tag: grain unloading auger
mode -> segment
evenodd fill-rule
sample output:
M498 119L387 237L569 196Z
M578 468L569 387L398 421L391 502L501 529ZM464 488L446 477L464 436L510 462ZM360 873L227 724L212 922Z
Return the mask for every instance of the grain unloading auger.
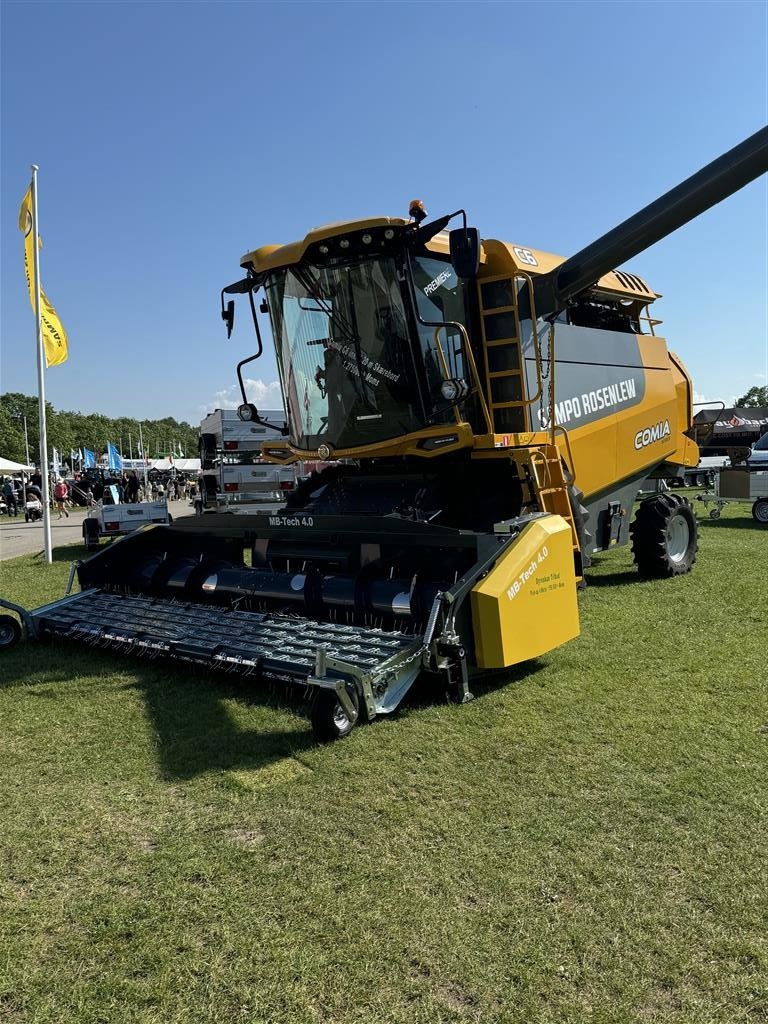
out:
M308 461L325 464L289 494L284 508L269 514L216 514L143 530L108 547L77 567L80 592L21 616L29 635L82 641L309 688L314 729L324 738L345 735L358 719L394 710L419 674L431 673L457 701L468 699L472 671L505 668L540 655L579 634L577 587L592 553L631 540L638 568L645 576L673 576L691 569L697 551L696 524L688 502L664 493L643 501L630 530L633 506L640 483L696 465L690 377L656 332L650 306L658 296L637 275L612 269L762 174L768 167L768 130L762 130L567 261L537 250L479 237L460 212L427 223L422 205L413 203L410 219L378 218L316 228L298 243L260 248L242 258L245 277L222 291L222 315L231 333L235 294L248 295L259 349L238 365L243 421L261 421L243 384L242 367L263 352L255 294L264 288L260 309L270 317L287 420L283 440L264 443L262 456L278 465ZM19 624L5 616L0 641L14 642ZM458 215L461 227L445 230Z

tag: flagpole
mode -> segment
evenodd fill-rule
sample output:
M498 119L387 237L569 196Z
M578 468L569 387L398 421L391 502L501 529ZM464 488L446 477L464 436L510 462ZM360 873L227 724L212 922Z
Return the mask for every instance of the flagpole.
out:
M51 518L49 486L44 374L45 366L41 313L39 251L37 172L40 168L35 164L31 166L32 174L31 189L32 203L33 263L37 353L39 412L39 456L41 465L43 509L43 528L45 560L48 564L52 563Z
M146 452L144 448L141 422L139 422L139 440L140 454L142 459L143 465L144 489L144 495L146 501L147 499L148 480L147 477L147 465Z

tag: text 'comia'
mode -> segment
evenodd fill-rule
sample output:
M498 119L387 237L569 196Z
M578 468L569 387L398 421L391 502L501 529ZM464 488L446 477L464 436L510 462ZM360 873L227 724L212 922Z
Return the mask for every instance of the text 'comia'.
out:
M634 446L636 450L640 450L644 447L661 440L671 435L670 425L668 419L657 423L650 428L646 428L637 432L634 437Z

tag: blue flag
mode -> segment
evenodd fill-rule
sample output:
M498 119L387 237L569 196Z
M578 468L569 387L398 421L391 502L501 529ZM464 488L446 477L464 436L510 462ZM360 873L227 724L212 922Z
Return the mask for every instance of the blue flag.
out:
M95 455L93 451L85 448L83 450L83 468L90 468L95 467Z
M107 449L108 447L108 468L111 470L122 470L122 459L118 450L111 442L108 442Z

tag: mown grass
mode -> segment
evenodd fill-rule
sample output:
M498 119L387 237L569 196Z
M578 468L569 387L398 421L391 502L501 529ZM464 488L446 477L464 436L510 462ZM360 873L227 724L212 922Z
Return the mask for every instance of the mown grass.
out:
M296 709L253 693L252 687L152 663L118 662L105 653L44 645L18 647L0 660L0 763L2 780L0 1022L265 1022L269 1024L344 1024L464 1022L755 1022L768 1016L766 840L766 621L768 534L735 505L717 523L704 521L699 564L688 578L651 583L637 581L625 549L600 558L581 597L583 636L502 683L475 687L478 699L463 707L417 702L396 717L358 729L343 744L316 746ZM32 557L2 564L2 594L33 607L61 594L73 548L49 569Z

